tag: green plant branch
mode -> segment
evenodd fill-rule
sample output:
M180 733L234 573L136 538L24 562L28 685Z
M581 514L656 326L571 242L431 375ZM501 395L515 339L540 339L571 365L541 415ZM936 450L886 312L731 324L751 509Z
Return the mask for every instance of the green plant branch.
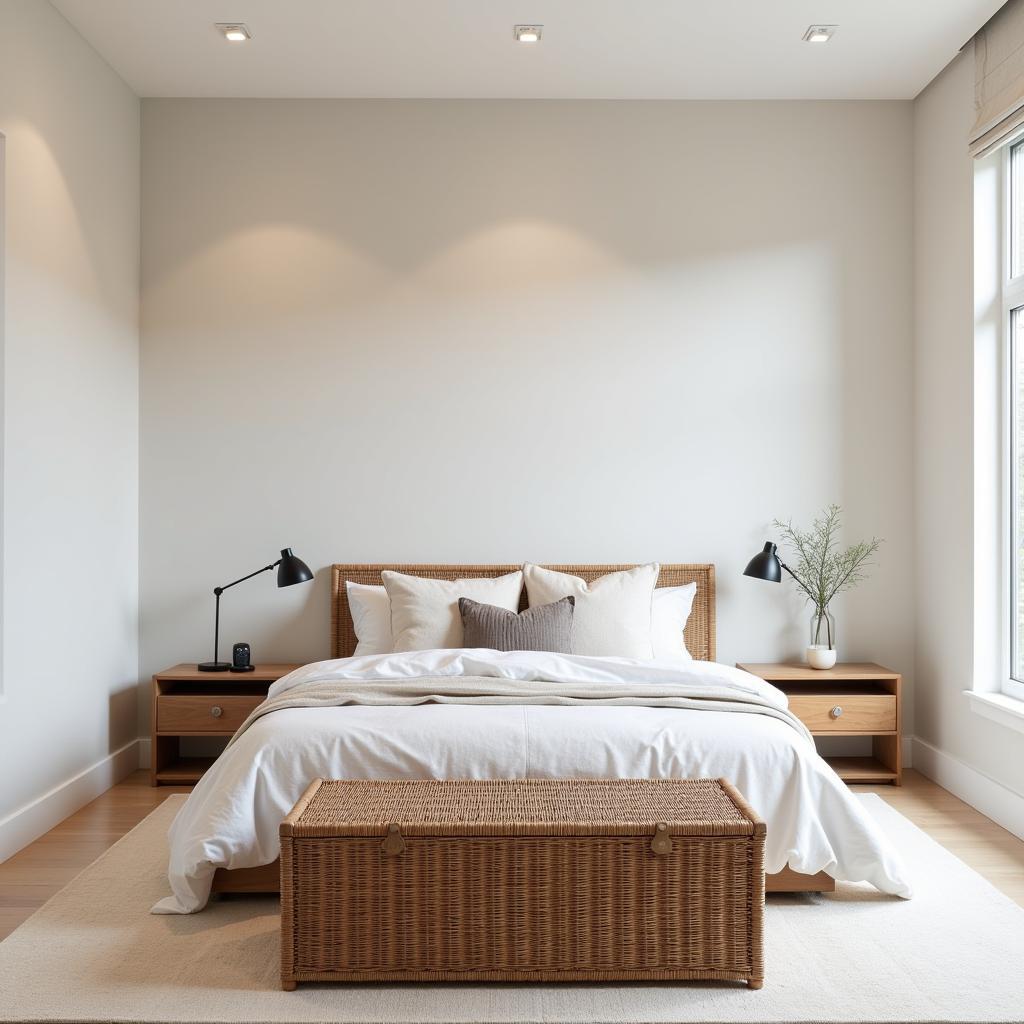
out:
M818 612L824 612L837 595L863 581L867 576L866 568L883 541L877 538L852 545L844 550L839 550L837 537L841 524L841 507L831 503L816 517L810 529L806 530L794 526L791 520L774 522L784 541L791 545L797 556L795 566L787 566L789 573Z
M816 598L814 594L799 577L795 575L791 569L789 569L790 575L807 596L808 601L815 602Z

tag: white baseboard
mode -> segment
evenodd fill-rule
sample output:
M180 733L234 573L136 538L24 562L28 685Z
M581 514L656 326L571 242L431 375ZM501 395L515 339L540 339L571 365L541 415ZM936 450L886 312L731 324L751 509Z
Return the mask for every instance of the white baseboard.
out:
M914 736L913 744L915 769L928 777L1018 837L1024 839L1024 796L919 738Z
M151 738L148 736L138 738L138 767L141 769L149 769L151 765Z
M54 827L69 816L113 786L139 767L139 740L132 740L118 750L4 818L0 820L0 863Z

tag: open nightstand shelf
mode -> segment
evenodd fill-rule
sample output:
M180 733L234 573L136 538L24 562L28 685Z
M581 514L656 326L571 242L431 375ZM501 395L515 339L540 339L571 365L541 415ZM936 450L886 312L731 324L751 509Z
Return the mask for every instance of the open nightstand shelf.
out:
M891 782L899 784L901 780L898 772L890 768L872 756L825 756L825 760L844 781L858 783L878 783Z
M815 737L869 737L872 742L872 754L868 756L825 756L826 760L845 782L902 784L902 678L899 674L873 663L838 664L831 670L816 670L799 663L766 664L762 663L737 663L737 667L770 682L788 695L791 711L801 719Z
M194 785L216 760L212 757L184 757L176 756L160 769L152 773L154 785Z
M196 783L215 761L215 756L182 756L180 739L192 737L229 739L265 696L272 683L300 666L295 664L259 665L250 673L201 672L195 664L181 664L153 676L152 706L151 785L190 785Z

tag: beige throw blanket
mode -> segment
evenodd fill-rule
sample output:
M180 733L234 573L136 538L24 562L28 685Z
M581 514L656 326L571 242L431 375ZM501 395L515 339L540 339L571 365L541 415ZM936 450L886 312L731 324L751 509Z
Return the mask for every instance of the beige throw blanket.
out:
M234 743L256 720L283 709L341 707L352 705L377 706L403 706L431 704L545 705L665 707L704 711L761 714L778 719L797 731L813 746L813 741L805 725L786 708L783 695L780 702L727 684L709 682L696 689L693 684L652 683L634 682L516 680L488 676L464 675L364 680L320 678L300 682L267 699L251 713L230 742Z

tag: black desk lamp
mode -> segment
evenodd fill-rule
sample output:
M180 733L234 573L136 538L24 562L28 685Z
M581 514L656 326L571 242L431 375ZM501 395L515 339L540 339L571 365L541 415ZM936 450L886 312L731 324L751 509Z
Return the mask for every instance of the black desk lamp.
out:
M312 580L314 575L303 561L293 554L291 548L281 549L281 558L276 562L261 568L222 587L213 588L216 600L215 621L215 648L213 661L198 664L198 670L213 672L227 671L232 667L229 662L218 661L219 635L219 605L221 594L227 589L264 572L277 568L277 586L281 588Z
M795 579L795 574L777 557L777 544L770 542L766 542L762 550L751 559L744 570L743 575L771 582L781 582L781 573L783 569Z

